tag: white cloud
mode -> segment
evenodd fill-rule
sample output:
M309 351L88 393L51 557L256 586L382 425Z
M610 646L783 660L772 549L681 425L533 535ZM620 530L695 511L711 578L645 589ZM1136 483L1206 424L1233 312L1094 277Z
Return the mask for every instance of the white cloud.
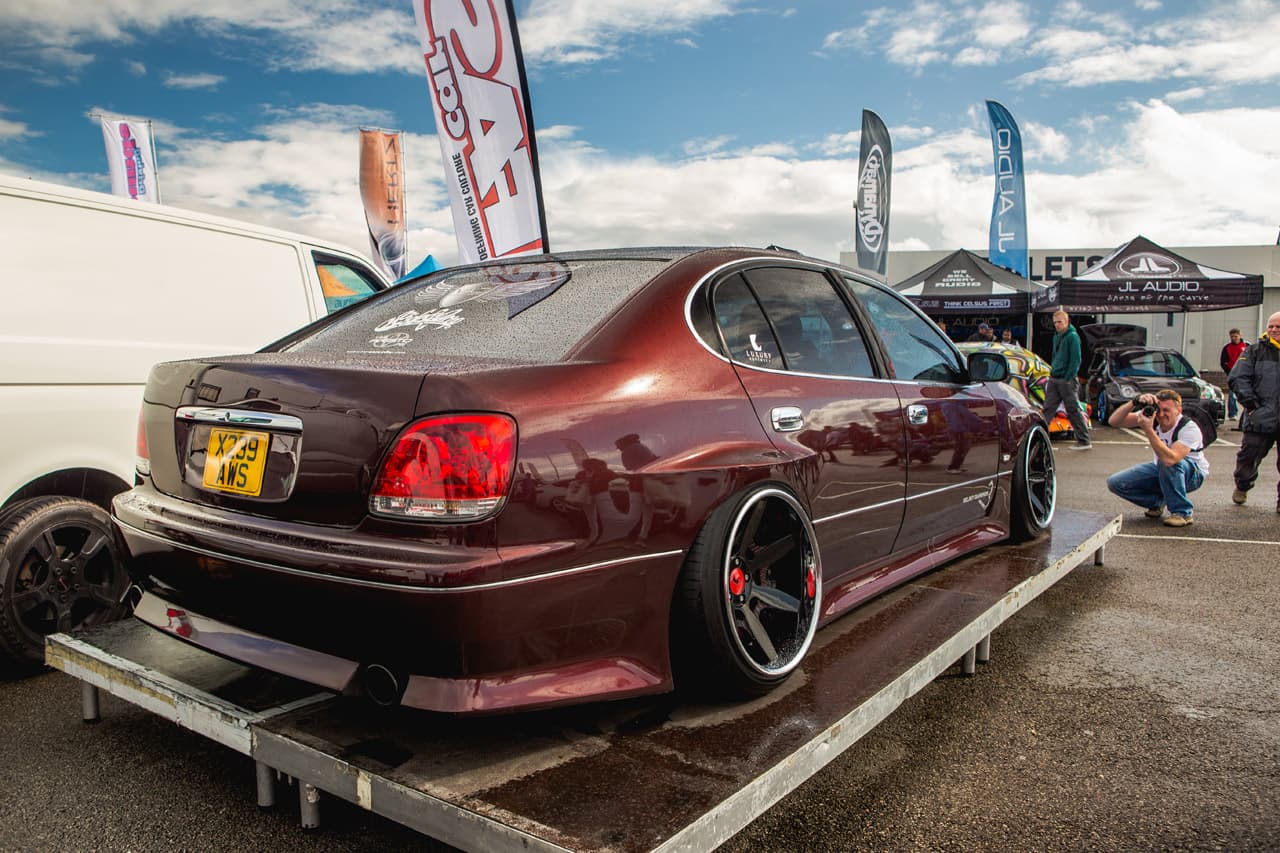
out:
M1022 46L1032 29L1025 3L994 0L978 7L962 0L917 0L909 7L881 7L866 13L861 26L832 32L824 38L821 50L827 53L850 48L870 53L880 49L889 61L918 70L930 64L946 62L969 66L994 64L1004 57L1022 55Z
M521 46L528 61L567 64L593 62L616 56L628 36L668 34L686 31L713 19L734 14L738 0L649 0L641 4L630 0L533 0L519 20Z
M132 75L141 77L146 75L146 67L143 62L135 60L128 60L125 64L127 69Z
M732 136L724 135L720 136L687 140L682 146L686 155L695 157L713 154L722 150L732 140Z
M225 76L211 73L199 73L183 75L171 73L166 75L163 83L165 87L185 90L196 89L213 89L226 80Z
M980 44L995 48L1015 46L1023 42L1032 30L1028 17L1027 7L1022 2L990 2L970 13L973 38Z
M37 2L0 4L0 43L11 54L34 57L43 64L75 71L94 58L78 48L102 42L127 43L180 23L201 28L209 37L243 41L253 46L255 35L272 34L270 51L263 50L263 58L270 66L303 69L323 68L334 71L352 73L390 69L417 70L418 64L411 5L406 3L371 9L348 0L258 0L253 4L229 0L96 0L92 4L71 0L44 0Z
M1275 235L1274 187L1280 186L1280 108L1183 112L1164 102L1132 103L1107 120L1121 144L1106 149L1088 130L1073 133L1031 122L1024 125L1030 228L1033 246L1113 246L1141 232L1165 244L1270 243ZM712 154L676 161L608 154L564 125L540 131L541 172L552 248L559 250L651 244L780 244L830 260L851 249L857 170L856 134L829 138L831 150L802 155L779 143L736 152L725 142L707 146ZM271 111L257 128L219 139L161 124L161 171L166 202L242 217L348 244L364 252L367 240L357 188L357 124L389 124L390 117L355 106L316 104L304 109ZM994 186L990 141L977 110L968 129L939 131L926 127L891 128L895 143L890 244L893 249L985 248ZM408 169L406 194L412 260L431 252L443 263L456 263L457 254L437 140L431 135L406 134L404 148ZM42 176L102 189L102 176ZM0 171L31 175L21 164L0 160ZM1073 174L1051 171L1069 163Z
M1177 103L1190 100L1196 100L1203 99L1208 94L1208 90L1203 87L1191 87L1189 88L1167 93L1164 99L1172 103Z
M0 142L10 142L32 137L43 136L41 132L32 130L29 125L23 122L6 119L3 115L10 109L0 104Z
M1107 83L1183 79L1222 83L1258 83L1280 79L1280 51L1275 47L1280 41L1280 6L1270 0L1237 0L1216 6L1212 13L1162 21L1159 25L1131 29L1108 18L1094 18L1092 23L1102 25L1088 30L1058 29L1037 40L1037 51L1048 58L1045 66L1016 78L1021 84L1048 83L1077 87Z

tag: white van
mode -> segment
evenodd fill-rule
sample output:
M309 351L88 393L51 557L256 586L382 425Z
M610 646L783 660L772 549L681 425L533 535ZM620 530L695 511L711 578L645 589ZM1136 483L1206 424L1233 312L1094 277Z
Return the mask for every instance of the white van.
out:
M325 314L390 285L383 275L357 253L293 234L185 210L0 175L0 280L4 291L0 303L0 659L23 666L43 662L43 635L113 618L126 583L116 559L108 515L109 498L133 485L138 416L144 382L153 363L187 357L252 351Z

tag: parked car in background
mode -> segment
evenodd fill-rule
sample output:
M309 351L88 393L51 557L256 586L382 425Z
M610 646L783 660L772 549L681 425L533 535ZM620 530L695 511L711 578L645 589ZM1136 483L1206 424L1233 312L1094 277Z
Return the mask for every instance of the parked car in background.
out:
M0 275L7 287L0 317L0 563L0 658L32 668L44 663L43 636L118 616L126 580L110 530L109 501L134 483L138 409L147 375L153 363L196 355L257 349L306 323L389 286L385 278L357 253L310 238L186 210L0 175L0 231L4 236Z
M1225 399L1222 391L1216 386L1202 379L1183 355L1175 349L1136 347L1104 347L1094 350L1087 372L1086 395L1092 400L1099 420L1104 422L1118 406L1145 393L1154 393L1166 387L1178 392L1187 406L1197 406L1207 411L1216 423L1221 423L1225 416Z
M596 251L459 267L404 284L302 330L256 354L165 363L153 368L142 407L138 486L112 503L117 537L141 596L134 615L159 629L224 656L379 702L454 713L521 709L665 691L678 681L747 696L775 688L801 664L819 625L923 571L987 544L1045 531L1056 503L1053 454L1040 413L1007 384L1006 359L986 352L965 357L908 300L855 272L781 250L725 248Z
M1050 364L1031 351L1021 346L998 343L975 342L957 344L962 352L969 353L982 351L1000 354L1008 362L1009 372L1008 384L1019 390L1035 405L1043 410L1046 387L1051 371ZM1067 416L1064 405L1060 404L1056 412L1044 414L1051 439L1074 437L1074 430ZM1081 412L1088 418L1092 409L1084 399L1077 401Z

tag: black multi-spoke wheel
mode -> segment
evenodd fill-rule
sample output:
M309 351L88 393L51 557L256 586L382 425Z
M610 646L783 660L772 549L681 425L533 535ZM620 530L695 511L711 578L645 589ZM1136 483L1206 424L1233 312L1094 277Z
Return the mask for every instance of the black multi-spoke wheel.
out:
M110 519L100 507L83 500L60 497L34 499L14 508L0 519L0 654L23 666L34 667L44 663L44 636L114 619L124 612L120 600L128 584L111 537Z
M1054 454L1047 434L1041 426L1035 425L1026 435L1014 470L1010 524L1013 538L1019 540L1034 538L1048 528L1053 516L1056 503L1056 478Z
M797 499L781 487L765 486L749 491L717 510L696 539L682 573L677 611L673 614L676 648L672 651L689 676L712 681L737 693L760 694L778 684L800 664L812 641L819 615L821 575L812 526Z

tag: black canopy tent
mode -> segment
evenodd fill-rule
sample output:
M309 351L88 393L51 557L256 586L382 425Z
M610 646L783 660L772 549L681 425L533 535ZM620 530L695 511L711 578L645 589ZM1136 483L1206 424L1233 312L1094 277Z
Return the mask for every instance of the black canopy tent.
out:
M1076 276L1059 280L1034 298L1032 310L1041 311L1061 307L1072 312L1121 313L1160 313L1220 310L1261 304L1263 300L1263 276L1225 271L1192 261L1176 254L1139 235L1093 266Z
M985 259L965 249L960 249L928 268L894 285L895 290L906 297L928 314L935 317L986 315L1017 316L1031 329L1029 318L1034 298L1046 289L1044 285L992 264Z

